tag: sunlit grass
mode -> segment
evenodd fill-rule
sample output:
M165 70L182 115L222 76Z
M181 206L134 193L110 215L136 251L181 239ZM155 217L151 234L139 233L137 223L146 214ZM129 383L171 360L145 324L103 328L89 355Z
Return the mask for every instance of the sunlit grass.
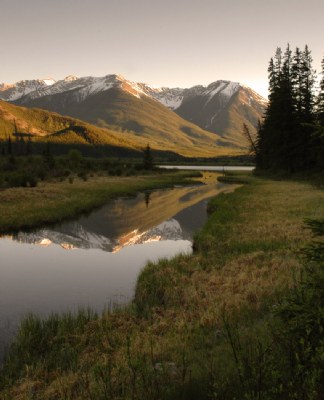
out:
M238 189L233 193L220 195L209 203L210 217L206 225L195 237L195 253L146 265L138 280L133 304L114 312L106 312L100 318L82 319L81 325L65 316L55 322L30 319L23 327L2 374L2 398L33 399L159 399L237 399L238 389L241 385L226 337L226 319L236 326L241 324L240 334L247 353L258 351L250 342L267 344L269 331L266 323L271 306L278 303L284 294L298 283L301 266L299 251L311 238L311 231L305 228L304 220L324 218L324 191L305 183L249 178L250 184ZM38 342L49 344L39 348L23 339L33 332ZM20 358L14 351L21 345ZM57 330L60 323L67 328Z
M178 173L158 174L154 174L141 176L123 177L102 177L96 176L85 181L76 177L72 184L67 181L51 183L47 182L40 183L36 188L12 188L0 191L0 232L6 232L22 228L31 227L50 222L56 222L68 217L73 217L83 212L88 211L95 207L103 204L113 197L133 194L140 190L171 186L174 184L187 183L190 176L196 174L188 173L176 172Z

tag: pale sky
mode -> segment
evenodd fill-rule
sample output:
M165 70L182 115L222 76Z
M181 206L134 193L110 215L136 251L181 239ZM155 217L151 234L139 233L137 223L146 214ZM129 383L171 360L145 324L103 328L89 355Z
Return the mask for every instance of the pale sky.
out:
M285 48L288 41L293 49L297 46L303 48L306 43L312 52L314 69L320 71L320 62L324 54L324 0L88 0L0 0L0 82L13 83L19 80L51 77L57 80L69 75L84 76L100 76L117 73L132 81L145 82L153 86L188 87L199 84L207 84L220 79L236 81L251 87L262 95L267 96L267 70L269 59L273 56L277 46Z

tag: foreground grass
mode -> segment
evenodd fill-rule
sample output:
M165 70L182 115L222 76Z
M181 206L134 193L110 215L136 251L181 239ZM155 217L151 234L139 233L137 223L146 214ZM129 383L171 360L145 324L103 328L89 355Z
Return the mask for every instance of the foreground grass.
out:
M68 181L58 182L42 182L38 187L32 188L13 188L0 191L0 233L4 233L9 231L33 227L46 223L57 222L66 218L72 218L95 207L102 205L111 198L118 196L130 195L135 193L140 190L160 188L182 183L188 183L188 179L195 174L191 173L176 172L174 173L152 173L148 175L127 177L94 177L90 178L86 181L76 178L72 184Z
M289 181L277 181L249 178L250 183L231 194L220 195L209 203L210 219L195 239L196 252L191 256L180 256L170 261L162 260L156 264L149 263L139 277L133 304L125 309L105 313L100 317L90 312L81 312L76 316L53 316L45 322L31 316L24 322L8 357L0 378L0 398L7 399L184 399L271 399L288 398L279 394L284 388L271 386L271 382L280 382L280 375L277 370L270 370L265 360L274 337L268 332L276 331L277 325L270 310L299 282L301 267L299 250L311 240L311 231L305 228L304 219L324 219L324 191L308 184ZM309 395L289 398L319 398Z

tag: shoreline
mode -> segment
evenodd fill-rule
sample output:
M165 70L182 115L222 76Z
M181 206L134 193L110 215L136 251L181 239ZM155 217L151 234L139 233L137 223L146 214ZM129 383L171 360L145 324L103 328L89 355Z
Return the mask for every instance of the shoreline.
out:
M111 199L121 196L130 196L140 191L169 187L178 184L191 184L191 178L198 177L194 172L178 172L125 177L94 177L87 180L77 179L71 185L68 181L60 182L44 182L34 188L12 188L0 191L0 234L8 234L16 232L22 229L30 230L46 224L53 224L79 216L103 205Z
M247 177L250 183L229 194L217 196L209 202L209 217L207 223L195 236L195 254L188 256L178 256L173 259L148 264L138 278L133 304L126 308L98 316L86 310L76 315L55 315L45 321L31 316L22 325L0 381L3 396L22 396L32 389L36 399L50 399L55 395L59 397L63 389L74 399L78 398L75 391L84 396L97 394L97 398L104 398L108 389L103 382L109 382L111 393L116 395L122 383L125 398L131 397L135 387L139 398L148 399L163 393L169 399L208 397L210 388L215 387L221 398L229 398L241 392L229 343L224 339L228 324L234 324L252 345L254 338L266 338L269 333L268 323L271 319L271 308L293 288L299 280L301 265L298 251L311 240L311 232L304 227L304 219L324 218L324 191L305 183ZM85 388L80 369L90 382ZM206 369L211 364L215 370L211 376ZM32 372L26 375L26 365Z

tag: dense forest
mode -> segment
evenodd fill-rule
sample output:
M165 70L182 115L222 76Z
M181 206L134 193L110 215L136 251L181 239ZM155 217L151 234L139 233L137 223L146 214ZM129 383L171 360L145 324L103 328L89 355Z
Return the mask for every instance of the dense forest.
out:
M321 170L324 166L323 152L324 148L324 57L322 61L321 79L318 87L316 73L312 66L311 52L306 44L303 51L298 48L293 53L288 44L284 53L281 48L277 48L275 55L270 61L268 70L269 76L269 100L264 119L259 126L257 138L255 145L256 162L257 168L261 170L284 171L293 173L303 170Z

